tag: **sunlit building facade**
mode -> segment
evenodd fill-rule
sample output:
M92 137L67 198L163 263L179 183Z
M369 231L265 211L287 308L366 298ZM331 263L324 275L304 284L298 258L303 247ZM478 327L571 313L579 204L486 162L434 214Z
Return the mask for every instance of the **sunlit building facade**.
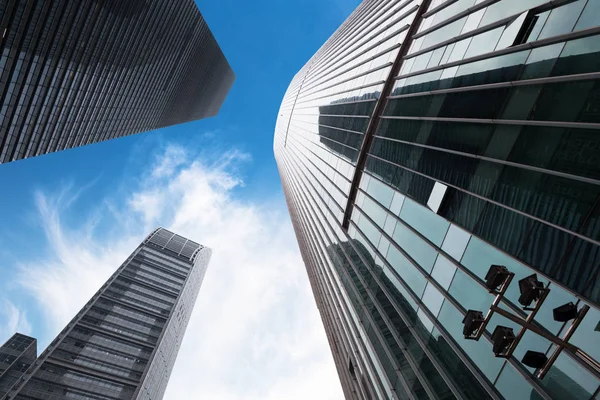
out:
M45 1L1 0L0 6L0 163L40 155L216 115L234 81L232 70L193 0L92 0L82 1L60 0Z
M4 380L4 367L0 358L0 400L17 400L91 399L96 400L162 399L211 255L210 249L160 227L148 236L36 360L35 355L35 339L33 339L33 359L20 357L24 360L12 368L14 379ZM4 356L6 344L0 350L0 356ZM13 350L10 359L16 358Z
M292 221L346 398L355 399L600 399L600 126L600 0L555 1L539 0L365 0L295 76L283 98L275 129L274 150Z

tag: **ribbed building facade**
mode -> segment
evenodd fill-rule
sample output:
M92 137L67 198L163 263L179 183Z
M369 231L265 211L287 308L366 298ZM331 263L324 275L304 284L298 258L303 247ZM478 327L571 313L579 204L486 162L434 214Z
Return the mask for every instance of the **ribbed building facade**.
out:
M558 1L536 0L365 0L295 76L282 101L275 129L274 152L296 234L346 398L355 399L600 399L600 146L600 2L596 0ZM491 312L477 340L467 340L468 310ZM499 290L490 290L488 270L505 267L511 277ZM493 335L498 325L514 332L516 338ZM556 308L578 309L568 321ZM538 294L529 308L523 292ZM500 338L511 346L498 346Z
M21 376L5 388L5 393L0 392L0 400L26 400L90 399L97 400L162 399L211 255L212 250L160 227L149 235L36 360L35 355L35 339L33 358L26 367L19 369ZM3 386L4 375L0 361L0 391ZM0 348L0 355L4 354L4 348Z
M1 0L0 6L0 163L26 158L212 116L217 114L234 80L234 74L193 0L85 0Z

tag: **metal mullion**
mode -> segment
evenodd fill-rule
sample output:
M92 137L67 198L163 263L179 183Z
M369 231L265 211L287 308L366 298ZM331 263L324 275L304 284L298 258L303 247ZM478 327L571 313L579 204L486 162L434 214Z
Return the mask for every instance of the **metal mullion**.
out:
M379 11L372 11L370 15L367 15L367 19L362 23L361 28L355 31L352 36L348 36L343 38L346 42L346 46L339 51L335 56L328 60L328 62L322 69L314 71L317 72L326 71L337 65L338 62L357 49L369 43L377 34L372 35L367 39L366 39L356 47L352 49L349 48L366 35L364 32L367 28L371 28L368 32L374 32L378 27L371 24L401 1L402 0L392 0L389 5L384 2L380 3L382 9ZM413 0L406 0L400 7L390 14L391 15L400 11L406 7L409 4L413 2ZM345 54L341 52L348 50ZM350 39L357 38L353 41ZM381 42L385 41L385 38L384 38Z
M371 102L375 102L377 100L375 99L367 99L365 100L358 100L349 102L339 103L340 106L342 103L343 105L358 104ZM315 107L316 106L305 106L303 107L296 107L297 110L307 109L311 109ZM334 104L337 105L339 105L338 104Z
M330 64L330 61L340 53L340 45L343 46L343 40L344 41L361 31L361 27L365 26L365 21L369 19L369 16L384 2L377 3L373 1L369 4L363 3L353 12L349 18L353 18L352 23L346 25L346 22L334 33L331 39L323 45L328 47L320 54L321 49L314 55L319 57L314 60L317 71L327 68Z
M427 18L432 15L442 10L455 3L460 0L447 0L442 2L442 3L423 14L423 18Z
M9 161L13 158L18 145L21 141L22 131L15 127L22 125L26 119L28 109L30 104L33 100L33 94L36 88L32 85L25 85L29 81L31 69L34 64L34 55L37 51L40 41L36 40L46 23L45 19L50 9L50 3L44 3L41 8L31 35L30 44L35 43L32 49L28 48L23 63L26 67L21 73L20 83L18 84L19 90L19 94L16 99L15 106L6 126L6 139L4 147L0 145L0 150L4 155L5 160ZM16 113L20 105L21 110L20 113ZM26 39L28 32L26 30L24 39ZM35 8L31 17L32 19L35 12ZM31 21L27 24L30 28ZM30 98L27 100L28 94Z
M321 207L317 207L319 211L324 218L326 223L329 224L329 223L326 218L323 214L323 211L319 208ZM391 383L392 382L388 382L389 384L389 386L392 392L395 392ZM390 380L389 379L385 373L384 374L384 378L388 380ZM313 184L309 182L309 184L312 186L314 191L314 187ZM322 225L319 221L319 224L322 228ZM333 215L332 216L335 220L335 216ZM313 203L315 201L314 197L313 199ZM331 214L331 211L332 210L328 209L330 212ZM360 297L356 297L359 299L360 299ZM353 305L349 305L352 307L353 307ZM320 195L316 194L320 197ZM311 195L310 195L311 197L313 196Z
M128 342L135 345L142 346L148 348L154 348L156 345L156 343L149 341L145 341L131 336L121 335L109 329L87 322L83 320L79 320L76 325L76 326L84 328L91 331L99 333L105 336L111 336L118 339L122 341ZM49 353L40 364L45 363L47 359L52 355ZM154 339L156 338L146 335L150 339ZM59 349L58 345L56 348Z
M50 142L51 131L47 128L48 122L52 116L52 112L55 106L55 102L59 92L58 82L63 80L59 76L61 73L59 69L68 39L67 36L71 33L78 15L84 6L81 2L77 7L68 1L61 15L57 15L57 23L61 25L58 31L63 39L56 47L56 51L54 55L54 59L49 58L48 73L45 80L46 88L43 100L37 114L33 133L36 137L35 147L32 154L39 155L45 145ZM52 43L49 52L50 55L52 48Z
M426 280L432 283L444 297L448 301L463 314L464 307L453 298L451 294L437 283L436 279L431 279L431 275L424 270L405 250L396 243L394 239L390 236L369 217L360 207L356 206L363 216L367 218L377 229L404 257L410 261L414 268L422 274ZM458 262L443 250L431 242L411 226L394 214L387 214L393 216L398 224L399 223L414 234L418 236L420 240L435 248L436 251L443 256L472 280L483 289L488 290L482 280L471 271ZM524 317L523 312L509 300L504 298L502 304L506 305L512 313L522 318ZM596 375L596 371L582 359L567 349L571 357L593 374ZM562 286L541 272L537 272L546 279L558 286L562 288ZM365 192L362 192L381 207L385 209L383 205ZM419 304L422 304L420 297L415 294L413 300ZM546 328L538 324L539 328L551 334ZM356 229L360 231L360 228L352 221ZM577 294L573 294L575 298L580 298ZM486 333L488 340L492 337ZM370 175L372 179L378 179ZM407 284L402 286L408 288ZM509 256L512 260L514 257ZM533 269L531 266L527 268ZM386 259L386 264L389 264Z
M102 9L98 8L95 16L93 26L89 32L90 37L95 40L91 43L86 43L87 46L91 47L91 50L85 51L79 61L76 74L79 73L80 77L77 85L69 108L65 117L64 132L65 140L63 140L64 148L70 148L74 146L80 133L72 128L76 122L77 115L80 115L81 111L75 111L79 108L80 110L85 99L85 93L87 93L93 74L93 69L91 60L100 42L100 38L105 28L105 22L109 15L105 12L103 20L99 21L102 14ZM98 25L103 28L97 30ZM95 37L94 32L99 32Z
M485 0L468 8L458 13L451 16L437 24L422 31L414 34L412 37L413 40L417 39L437 30L446 26L461 19L462 18L498 2L502 0ZM516 15L512 15L509 19L514 19Z
M60 6L52 2L47 2L50 7L43 15L43 22L41 26L41 31L37 36L44 33L47 29L51 33L37 41L33 53L40 52L39 57L34 66L32 63L33 72L29 68L28 75L30 89L28 91L30 98L24 110L24 116L19 122L15 123L14 127L19 133L19 139L10 157L15 159L19 159L28 157L28 151L36 125L31 122L37 117L31 117L37 112L31 111L33 107L39 111L43 104L43 96L38 96L37 102L35 96L44 90L39 87L44 67L49 60L49 55L52 45L51 38L58 27L59 18L57 16Z
M596 26L596 27L555 36L537 41L533 42L530 42L475 56L425 69L397 76L393 79L397 80L448 68L495 57L518 52L525 50L530 50L544 46L590 36L600 33L600 26ZM418 55L417 52L410 55Z
M458 399L463 397L458 390L452 379L448 375L435 356L427 347L425 343L417 333L413 326L415 324L410 321L403 310L396 303L389 291L377 276L371 272L371 275L381 289L387 299L413 336L418 343L420 348L432 363L437 371L453 393ZM428 273L422 272L424 271L402 248L401 252L413 265L418 271L422 273L427 282L431 283L451 304L457 304L453 298L449 299L446 295L447 291L442 288ZM399 282L424 312L426 308L427 312L429 318L437 328L437 317L431 313L427 307L423 303L420 296L413 292L409 285L400 277ZM473 374L473 375L486 391L495 399L500 399L493 386L490 382L486 382L485 378L481 380L482 373L475 369L461 358L465 365ZM355 222L351 221L352 225L369 244L389 269L398 279L399 275L394 269L387 260L370 241ZM357 207L362 215L367 218L369 222L375 226L382 235L387 240L398 249L401 249L392 238L387 235L364 211ZM406 347L403 340L399 338L399 343L401 343ZM448 343L449 338L442 334Z
M103 62L103 57L112 43L108 44L108 38L110 38L118 27L116 18L110 18L110 13L106 10L98 36L93 48L89 53L88 67L84 75L85 81L85 86L81 93L79 104L79 109L74 117L69 130L73 133L73 146L80 146L86 144L84 141L90 133L86 133L87 124L93 112L93 108L89 107L96 94L96 90L98 90L99 83L107 64ZM99 60L93 63L92 61L95 55ZM92 82L95 90L91 90ZM100 40L104 37L104 43Z
M416 377L421 383L424 389L431 398L436 398L435 393L431 387L429 381L425 379L412 355L406 350L407 346L399 336L393 324L387 315L379 301L364 281L364 277L354 269L357 276L361 283L365 288L374 305L377 309L383 321L389 330L407 362L414 372ZM430 359L437 371L455 396L460 399L462 397L452 382L442 371L432 358L427 350L421 345L421 341L413 330L409 328L414 337L418 341L422 351ZM373 273L371 269L367 268L370 275L377 283L378 288L382 290L384 294L394 309L403 320L406 323L402 313L398 312L394 302L390 298L379 279ZM351 243L354 250L361 259L365 266L370 264L364 258ZM355 224L355 227L360 234L364 236L359 228ZM355 264L349 259L348 259L353 266Z
M322 272L315 272L313 279L316 279L319 283L315 289L319 293L325 289L328 293L322 297L325 299L325 309L328 314L331 310L337 310L337 318L341 325L343 325L343 319L339 317L341 310L336 305L332 304L331 288L323 280ZM342 357L339 361L339 369L342 369L344 373L339 372L339 376L344 379L352 385L352 387L357 386L360 391L362 389L356 380L348 379L348 375L346 369L347 360ZM346 345L344 341L344 345L350 349L350 352L343 349L347 354L340 353L341 356L348 357L352 357L352 359L356 359L352 345ZM340 334L340 328L336 328L335 333L342 338L346 338L346 341L350 341L350 336L342 326L342 330L346 336ZM318 256L320 262L323 256L320 249L319 250L313 249L311 253L317 252L319 257ZM313 261L314 265L319 265L319 262ZM310 247L318 247L311 244ZM361 398L365 398L364 394Z
M344 69L340 72L335 74L336 75L331 76L327 79L317 83L316 82L311 86L307 88L307 90L318 87L323 83L327 82L335 78L353 70L361 66L371 62L377 58L382 56L393 51L402 45L398 43L386 49L353 66L349 68Z
M470 91L469 92L484 90L503 88L509 88L523 86L546 84L552 84L564 82L582 81L589 80L595 80L600 79L600 72L594 72L590 73L567 75L521 80L509 81L494 83L471 86L467 86L445 89L436 90L398 95L388 96L389 100L433 95L457 93Z
M476 154L468 153L455 150L418 143L398 139L375 135L374 137L378 139L405 144L408 145L457 155L504 165L543 173L559 177L596 185L600 185L600 180L586 177L543 168L530 165L483 156Z
M408 30L410 27L409 23L400 28L395 32L375 43L374 43L359 53L352 54L352 56L349 61L357 59L361 56L367 53L371 50L392 39L397 35L403 32ZM320 89L313 92L307 93L303 93L303 96L298 97L305 98L312 94L318 93L321 89L318 87L323 83L329 81L329 79L312 86L310 89L315 88L315 87ZM391 49L395 44L389 47ZM379 54L380 56L384 54ZM330 86L332 87L336 85Z
M175 297L177 297L177 293L173 296L173 293L171 293L165 290L160 286L156 286L150 283L145 282L137 279L121 275L121 277L125 280L132 281L130 282L136 283L141 286L145 286L148 290L149 289L153 290L164 295L167 295Z
M49 357L48 363L56 366L80 373L84 375L90 376L101 379L111 381L115 383L127 386L136 387L137 382L134 380L110 373L98 370L79 364L73 363L69 363L60 359L53 357ZM72 386L67 383L63 381L59 382L67 386Z
M24 6L23 12L17 23L15 30L15 37L13 45L9 48L9 55L7 56L7 62L4 66L4 71L0 70L0 109L8 108L14 94L8 94L13 78L15 82L11 91L14 93L16 86L16 81L23 72L13 77L17 65L19 56L23 51L23 46L26 39L30 22L35 12L35 7L33 2L27 2ZM9 136L8 131L4 130L0 132L0 155L4 154L7 149L6 147L9 142ZM6 115L0 115L0 129L5 125ZM18 12L18 5L14 10L11 20L10 28L14 23L15 14ZM13 108L13 112L8 115L15 113ZM22 28L23 32L19 33ZM11 57L12 61L8 62Z
M321 146L321 144L314 142L310 142L318 146L317 147L335 155L335 156L351 165L352 163L340 157L337 153L326 147ZM324 138L330 141L341 145L347 148L354 150L358 153L358 150L348 145L326 137L322 136ZM300 129L309 134L314 136L315 134L305 129L298 126L295 128ZM315 156L320 159L328 165L330 165L322 159L315 153L309 149ZM350 182L348 178L341 174L345 181ZM300 134L301 136L308 139L308 137L301 133ZM355 133L358 134L363 135L365 134L359 133ZM303 147L308 148L304 144Z
M348 178L347 178L342 174L338 172L340 171L335 170L335 167L331 165L323 159L316 153L301 142L295 139L294 140L301 146L309 151L312 155L320 160L325 164L332 168L336 174L341 176L346 182L350 182ZM347 163L352 164L341 158L334 152L319 145L317 147L324 150L342 160ZM327 178L338 190L342 195L347 196L331 179ZM318 169L318 170L322 172L325 177L327 175L311 160L308 161ZM304 138L304 135L300 134L300 136ZM310 143L318 144L314 142Z
M401 383L404 388L406 393L410 398L415 398L412 393L408 384L400 373L400 369L396 359L391 351L387 342L383 337L377 325L372 318L368 309L365 304L361 294L357 290L353 283L349 283L360 306L364 309L364 313L378 340L380 345L383 349L396 373L396 379L401 381ZM360 275L356 270L353 262L348 256L343 248L341 248L349 265L351 265L354 272L363 285L368 296L373 300L370 295L370 291L364 283ZM390 381L390 387L394 393L393 384ZM434 396L425 389L430 397L435 398ZM346 275L350 282L353 282L352 278ZM415 375L418 376L418 374L415 369ZM349 289L344 286L345 290ZM372 303L376 306L375 302ZM389 328L386 323L387 328Z
M15 66L18 58L18 54L22 53L22 47L26 37L30 19L33 16L34 2L28 1L23 7L23 11L19 19L15 22L15 18L19 10L18 4L14 9L10 17L10 22L7 26L7 30L12 28L15 35L14 41L9 48L7 58L13 58L3 66L4 71L0 70L0 105L3 105L7 94L7 87L9 86L10 80L14 72ZM5 44L7 40L2 40L3 44ZM12 26L16 23L16 27ZM20 29L23 32L19 33Z
M490 119L464 118L438 117L415 117L403 116L381 115L380 119L420 120L427 121L459 122L489 124L512 125L521 125L532 126L551 127L585 129L600 129L600 124L596 123L569 122L553 121L529 120Z
M307 99L307 101L312 101L321 99L328 98L345 93L351 92L356 90L365 89L371 87L382 85L386 83L386 81L377 81L368 84L357 87L351 88L337 92L322 96L313 98ZM316 93L314 94L318 93L320 92L314 92Z
M417 31L423 19L422 14L426 12L432 0L424 0L416 11L414 19L407 32L406 37L399 50L393 65L384 84L381 94L372 113L372 117L365 132L365 137L358 156L356 167L348 197L348 201L343 220L342 226L345 230L348 228L353 206L356 196L362 173L367 161L368 155L372 146L373 138L378 129L380 117L384 112L387 102L387 98L393 90L394 82L393 77L397 75L403 64L403 58L409 50L413 42L413 33Z
M126 94L122 97L120 105L124 105L129 100L128 107L124 107L124 117L120 122L114 122L120 124L114 129L108 129L107 131L113 132L112 137L118 136L124 125L130 130L138 131L140 126L131 126L133 125L131 116L135 113L136 115L143 114L149 104L153 103L155 104L157 84L140 85L139 83L143 80L142 74L137 73L132 78L133 80L129 83ZM148 70L149 76L154 78L154 83L161 76L158 72L161 67L164 69L167 64L157 63L154 67ZM152 58L159 55L159 48L165 48L161 41L161 45L155 46L150 56ZM151 29L152 24L147 20L147 28ZM186 21L191 20L189 11ZM168 38L172 38L174 34L174 29L170 37ZM166 40L166 36L162 36L162 40ZM132 107L132 103L140 108Z
M330 80L325 81L316 86L317 90L310 92L306 92L302 97L302 99L320 92L352 81L357 78L364 77L371 73L379 71L393 65L393 63L389 62L384 64L383 64L372 69L350 77L331 85L323 87L320 85L330 81Z
M108 361L108 360L100 358L99 356L94 353L90 354L82 354L77 347L73 346L65 346L56 350L65 353L70 357L80 357L85 360L89 360L92 364L105 365L109 367L129 373L132 372L140 372L142 371L133 370L120 364L113 362L113 360ZM52 355L48 358L53 362L56 361L60 362L66 359L59 356ZM74 363L66 363L69 365L83 366L85 365ZM123 375L117 374L110 372L111 376L114 374L113 376L123 377ZM84 366L87 368L97 371L97 370L88 366ZM131 379L130 377L125 379Z
M313 166L316 169L323 175L324 179L325 179L335 188L347 199L347 195L333 182L333 180L328 177L317 165L312 162L312 160L308 160ZM329 195L334 204L336 204L339 211L343 211L343 208L339 205L335 199L322 185L321 180L320 180L309 171L313 178L315 178L318 183L322 186L323 190L327 192ZM340 172L335 171L338 175L342 175L338 173Z
M120 299L109 297L105 294L101 294L100 298L107 300L123 306L129 307L139 312L142 312L150 315L157 318L166 319L165 316L155 312L139 307L138 305L129 303Z
M76 75L76 71L80 67L84 55L82 53L77 61L77 53L75 49L89 31L85 29L92 29L97 20L99 12L94 18L93 14L97 9L97 4L92 4L88 10L86 16L79 21L79 25L82 25L81 29L73 44L74 48L65 67L65 74L63 78L63 82L66 78L68 74L71 74L67 83L62 83L60 85L63 91L62 96L63 100L61 105L59 106L60 112L56 113L51 124L54 128L62 122L63 123L60 129L62 135L53 135L49 143L49 147L54 146L53 151L61 150L61 146L65 143L68 138L65 134L65 126L66 120L64 114L70 112L75 96L69 100L69 94L72 94L73 88L76 84L72 78ZM93 22L86 24L91 17L93 18ZM79 82L84 78L81 75ZM70 72L70 67L74 68Z
M14 16L15 8L17 0L5 0L4 3L5 8L1 19L0 20L0 29L2 32L2 37L0 37L0 55L4 52L6 41L6 34Z
M58 110L63 108L65 104L67 95L72 85L72 82L65 82L69 71L69 67L72 63L76 52L77 44L81 41L81 37L84 30L83 23L87 20L95 5L91 5L86 2L87 7L80 5L73 17L72 24L68 31L69 35L65 39L65 44L60 54L65 58L61 58L56 65L54 73L57 78L56 83L56 89L53 93L53 98L49 110L49 114L45 124L45 129L55 130L59 115ZM42 138L43 144L40 150L44 153L56 150L56 146L59 140L59 136L57 133L46 136L46 142ZM70 52L66 45L72 39L71 48Z
M179 271L174 271L170 269L167 269L158 265L155 260L150 260L144 259L140 261L139 260L141 259L137 259L142 265L170 274L170 275L182 280L182 283L185 279L185 275Z
M561 231L584 240L595 245L600 246L600 242L593 239L554 224L537 217L511 207L504 204L475 193L468 191L468 190L449 183L435 179L421 172L415 170L392 162L371 154L368 155L368 156L384 162L423 177L443 183L447 186L459 191L480 199L508 210Z
M395 393L393 387L389 381L389 379L385 373L384 374L383 380L384 379L388 380L388 385L391 390L392 393ZM346 290L341 288L336 283L335 287L336 287L338 291L341 290ZM349 307L353 307L352 304L348 305L344 304L345 308ZM366 354L369 359L370 359L369 353L367 350ZM375 375L379 377L378 372L374 372ZM378 360L371 360L371 362L378 362ZM385 392L384 388L380 388L381 391ZM361 337L360 332L357 336L357 337ZM367 346L367 344L363 343L363 346ZM355 330L358 330L357 326L356 328L355 326ZM320 223L318 225L322 226ZM354 324L354 321L351 322ZM314 199L313 197L313 201L314 203ZM384 383L380 383L380 385ZM352 333L356 334L355 332Z
M151 38L150 34L141 40L137 40L144 35L143 34L152 29L152 22L161 15L157 7L154 11L154 14L144 14L145 20L141 29L136 29L136 24L130 24L130 30L125 31L123 35L128 38L127 42L127 46L122 46L119 53L115 54L115 60L122 60L124 64L130 68L123 68L119 71L116 67L111 73L107 80L108 84L107 92L101 101L101 105L99 113L93 122L93 129L97 132L94 137L94 141L103 141L114 137L115 131L112 130L117 117L123 116L127 111L120 109L118 116L114 115L113 108L118 107L122 102L124 98L121 93L119 101L117 102L115 94L117 90L120 92L127 90L126 87L120 86L116 83L123 79L129 74L135 52L132 48L143 48L144 44ZM133 79L141 80L141 74L137 74ZM177 2L173 2L171 10L175 9ZM130 85L131 81L126 83ZM156 46L155 50L160 46Z
M86 145L91 138L91 142L97 142L102 133L99 129L98 123L98 119L103 112L101 108L106 102L111 84L114 84L117 67L117 56L121 51L113 51L117 41L133 28L132 24L120 24L114 23L113 30L104 43L104 47L102 52L99 56L99 60L98 64L102 64L100 71L94 82L94 89L89 100L89 104L93 104L92 108L86 106L87 113L85 122L82 120L79 129L87 131L86 135L82 139ZM131 2L127 4L131 8L135 3ZM115 39L112 41L109 40L111 36ZM116 16L112 16L114 21Z
M338 114L340 115L332 114L323 114L307 113L305 114L296 114L296 116L311 116L315 115L329 117L350 118L359 118L368 119L372 117L368 115L350 115Z
M328 128L338 130L345 132L356 134L364 135L364 133L359 131L356 131L348 129L336 127L328 125L321 124L317 122L318 123L315 123L307 121L301 121L304 123L315 125L319 126L320 127Z

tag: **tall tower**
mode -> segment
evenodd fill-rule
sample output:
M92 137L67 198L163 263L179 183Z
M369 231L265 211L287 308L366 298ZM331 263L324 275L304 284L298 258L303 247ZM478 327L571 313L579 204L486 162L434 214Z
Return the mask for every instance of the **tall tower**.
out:
M598 399L600 388L600 166L598 146L600 134L600 10L598 1L500 0L365 0L295 76L284 95L275 128L274 150L293 225L346 397L350 399Z
M217 114L234 80L234 74L193 0L92 0L82 1L60 0L1 0L0 6L0 163L26 158L212 116Z
M6 393L5 399L38 399L42 400L74 398L99 399L159 399L163 396L211 255L212 250L162 228L158 228L148 236L64 329Z

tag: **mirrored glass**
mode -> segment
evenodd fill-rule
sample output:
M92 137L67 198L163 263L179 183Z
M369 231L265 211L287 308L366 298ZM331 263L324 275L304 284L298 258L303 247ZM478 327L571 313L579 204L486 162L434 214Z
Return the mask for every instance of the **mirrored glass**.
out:
M457 269L455 265L446 258L440 254L437 258L433 269L431 275L444 289L448 290L453 279L455 273Z
M471 237L471 235L462 229L461 229L455 225L451 224L445 237L441 248L456 260L459 261L461 260Z
M410 289L414 291L416 295L420 297L424 289L427 282L422 273L418 271L416 267L398 250L394 246L390 246L388 251L387 260L391 266L405 282L409 285Z
M441 245L449 226L449 222L425 207L422 206L409 199L405 199L404 205L400 214L400 218L406 222L425 237L433 243L439 246Z
M437 256L435 249L414 233L410 229L399 223L396 227L393 236L394 241L411 257L424 269L428 272L430 272Z

